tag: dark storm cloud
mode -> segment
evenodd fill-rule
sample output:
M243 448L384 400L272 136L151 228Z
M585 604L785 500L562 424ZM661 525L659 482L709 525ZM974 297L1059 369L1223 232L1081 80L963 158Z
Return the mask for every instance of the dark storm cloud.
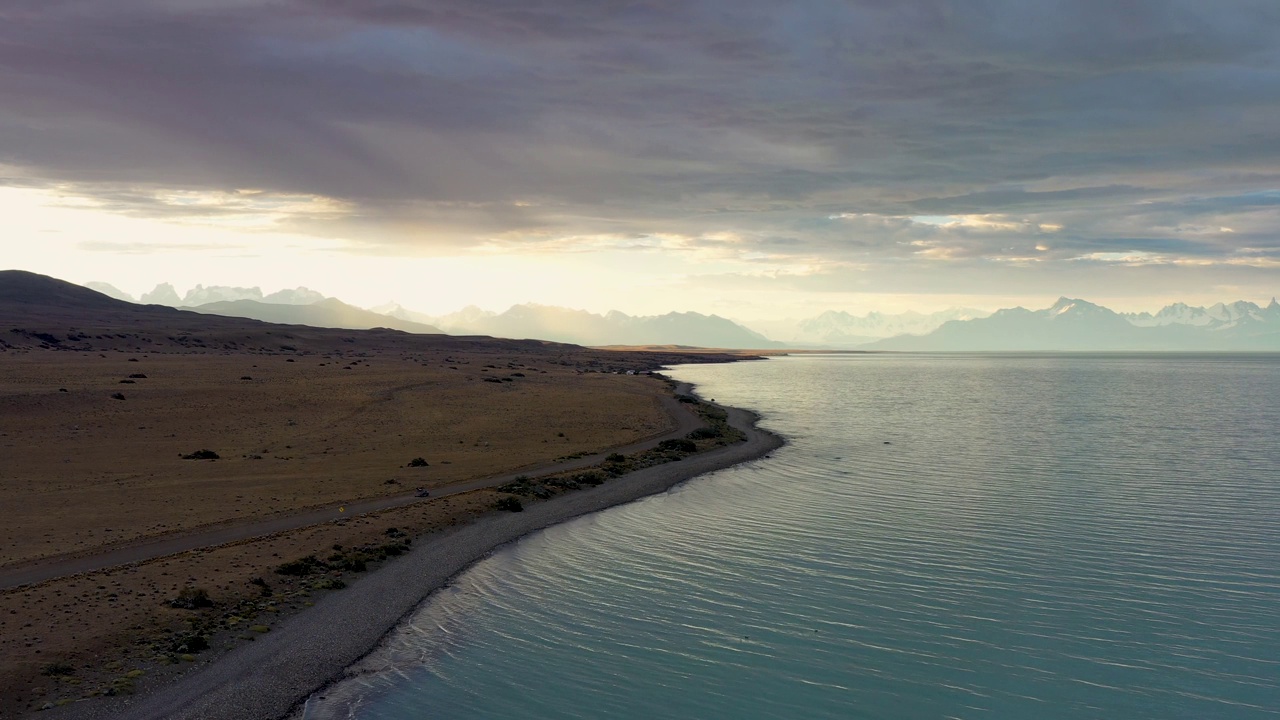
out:
M1256 220L1274 204L1280 148L1280 6L1274 2L1128 1L829 2L524 0L397 2L371 0L38 2L10 0L0 12L0 160L21 183L69 185L129 212L167 216L184 210L156 200L162 189L229 191L238 188L335 198L352 209L344 218L302 214L295 228L386 245L471 242L501 236L518 245L552 235L684 233L694 245L717 233L735 233L739 252L852 259L908 258L933 249L935 257L1004 257L1047 242L1046 258L1064 260L1101 252L1143 252L1228 259L1241 246L1270 253L1276 242ZM1001 215L1000 223L941 227L905 220L918 215ZM1207 217L1236 236L1188 230ZM880 224L830 221L843 216L884 216Z

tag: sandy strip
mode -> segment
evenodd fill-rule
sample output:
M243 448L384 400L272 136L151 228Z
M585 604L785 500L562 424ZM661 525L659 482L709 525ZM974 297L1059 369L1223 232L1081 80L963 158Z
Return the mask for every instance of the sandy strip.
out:
M272 720L286 716L314 692L343 677L343 671L369 653L396 626L448 580L498 547L529 533L566 520L663 491L692 477L765 456L785 443L781 438L756 427L757 415L746 410L727 408L730 423L745 432L747 441L678 461L640 470L591 489L577 491L527 506L524 512L489 515L467 526L415 542L413 550L338 592L327 595L313 607L294 616L254 643L239 646L215 661L148 695L72 704L41 716L52 718L156 720Z

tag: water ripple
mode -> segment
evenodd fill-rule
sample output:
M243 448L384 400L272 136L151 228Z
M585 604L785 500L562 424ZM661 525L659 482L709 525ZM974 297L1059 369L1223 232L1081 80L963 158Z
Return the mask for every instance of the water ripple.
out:
M678 377L698 382L711 397L763 410L766 424L792 439L773 459L714 474L666 494L541 532L483 561L442 592L364 666L367 672L312 701L307 716L317 718L918 718L1280 718L1280 377L1276 356L958 356L790 357L763 363L679 368Z

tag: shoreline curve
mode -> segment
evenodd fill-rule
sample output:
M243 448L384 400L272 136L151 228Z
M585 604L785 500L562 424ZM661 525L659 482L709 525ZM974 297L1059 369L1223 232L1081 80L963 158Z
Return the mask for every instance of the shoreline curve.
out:
M785 444L785 438L757 427L760 416L751 410L717 405L727 411L729 423L744 433L747 440L673 462L638 470L601 485L529 505L520 513L492 514L452 530L422 539L407 553L342 590L326 596L306 611L294 616L256 642L235 648L210 663L146 695L113 702L74 704L49 713L49 717L79 720L271 720L298 716L310 695L344 678L346 670L378 648L387 636L450 580L498 548L546 527L662 492L701 475L764 457Z

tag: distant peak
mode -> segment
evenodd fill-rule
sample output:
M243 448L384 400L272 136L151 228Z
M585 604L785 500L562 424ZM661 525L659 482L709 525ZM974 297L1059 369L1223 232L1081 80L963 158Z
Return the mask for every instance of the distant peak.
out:
M1069 298L1062 296L1049 308L1050 315L1058 315L1067 312L1074 308L1083 301Z

